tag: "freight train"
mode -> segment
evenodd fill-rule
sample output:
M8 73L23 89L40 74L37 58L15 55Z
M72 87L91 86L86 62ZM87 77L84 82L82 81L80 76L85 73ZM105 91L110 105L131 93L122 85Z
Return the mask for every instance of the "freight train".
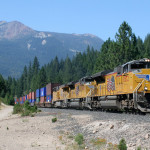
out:
M36 90L36 92L31 92L27 95L22 97L19 99L15 99L15 103L23 104L25 100L29 101L31 105L36 105L39 107L48 107L71 108L88 109L92 110L94 109L111 110L134 111L146 112L150 112L150 59L145 58L131 61L117 67L113 70L102 71L91 76L83 77L79 81L75 82L70 82L66 84L62 85L50 83L45 87Z

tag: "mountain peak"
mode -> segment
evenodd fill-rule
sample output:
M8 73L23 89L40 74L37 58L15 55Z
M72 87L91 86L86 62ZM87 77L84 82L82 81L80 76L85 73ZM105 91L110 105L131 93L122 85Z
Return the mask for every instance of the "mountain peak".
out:
M4 21L0 21L0 39L7 39L9 40L19 38L25 36L30 35L36 32L32 29L17 21L8 22Z
M0 25L2 25L8 22L4 21L0 21Z

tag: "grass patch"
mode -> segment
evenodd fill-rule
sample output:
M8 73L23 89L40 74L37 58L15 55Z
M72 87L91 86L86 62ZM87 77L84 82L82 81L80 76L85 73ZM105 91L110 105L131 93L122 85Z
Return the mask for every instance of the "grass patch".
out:
M78 144L79 145L83 144L84 139L82 134L78 133L80 134L78 134L75 136L75 140Z
M108 147L107 145L108 148L106 149L111 150L118 150L118 145L116 144L108 143Z
M74 139L74 136L73 135L69 135L68 138L70 139Z
M55 118L52 118L52 123L55 123L57 120L56 116Z
M97 139L92 139L91 142L92 144L97 146L98 145L105 145L107 143L106 139L96 138Z
M142 150L141 146L140 146L136 149L138 150Z
M126 142L125 139L121 139L118 146L119 150L127 150Z
M96 148L97 149L101 149L114 150L119 150L118 145L116 144L108 143L106 139L100 138L95 138L97 139L92 139L90 143L93 145L93 149Z

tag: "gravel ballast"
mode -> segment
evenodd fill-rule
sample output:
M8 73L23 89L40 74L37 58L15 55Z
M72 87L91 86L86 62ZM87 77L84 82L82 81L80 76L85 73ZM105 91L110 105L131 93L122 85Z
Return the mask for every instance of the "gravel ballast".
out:
M93 139L98 138L104 139L114 144L118 144L123 137L126 141L128 148L128 150L133 150L140 146L145 149L145 148L150 149L150 115L137 115L133 114L113 113L109 112L91 111L85 110L63 109L57 109L43 108L41 109L44 113L45 112L52 114L55 114L58 118L58 123L56 127L55 126L55 130L62 131L67 131L71 134L75 136L79 133L83 134L85 140L85 144L87 147L91 147L90 141Z

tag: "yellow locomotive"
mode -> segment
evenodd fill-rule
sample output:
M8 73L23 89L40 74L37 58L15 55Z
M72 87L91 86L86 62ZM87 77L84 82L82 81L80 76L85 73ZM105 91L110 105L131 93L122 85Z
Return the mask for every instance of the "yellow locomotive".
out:
M142 58L144 59L130 61L125 64L119 66L113 70L103 71L95 74L89 77L85 77L81 79L77 82L71 82L67 84L56 87L53 92L53 103L55 107L68 107L66 108L73 107L95 109L100 109L123 110L130 110L134 111L138 110L142 112L150 112L150 60L146 58Z

